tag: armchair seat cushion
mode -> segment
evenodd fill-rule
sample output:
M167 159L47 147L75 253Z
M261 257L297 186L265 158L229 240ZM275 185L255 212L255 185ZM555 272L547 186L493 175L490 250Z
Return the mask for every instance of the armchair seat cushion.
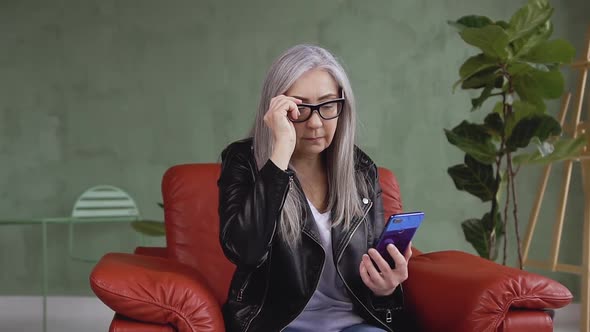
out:
M224 326L219 303L197 271L185 265L163 258L129 254L113 253L104 256L91 272L90 283L94 292L106 305L119 314L139 321L160 324L169 324L176 327L178 331L224 331Z
M118 314L116 314L111 323L109 328L109 332L139 332L137 331L146 332L176 332L173 326L166 324L167 325L161 324L147 323L136 321Z

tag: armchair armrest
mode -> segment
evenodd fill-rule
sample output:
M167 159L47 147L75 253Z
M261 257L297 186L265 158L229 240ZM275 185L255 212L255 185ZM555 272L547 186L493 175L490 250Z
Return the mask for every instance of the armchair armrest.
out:
M423 330L467 332L476 331L495 331L503 321L509 309L525 309L538 310L548 308L559 308L571 303L572 295L568 289L556 281L539 275L498 264L471 254L458 251L443 251L420 255L411 259L409 263L409 277L404 284L406 308L413 314Z
M135 248L134 253L138 255L151 256L156 257L167 258L167 248L165 247L142 247L140 246Z
M90 285L97 297L113 310L122 315L140 321L159 324L171 324L179 331L224 331L224 326L219 304L197 271L185 265L167 259L139 255L116 253L112 253L104 256L94 268L90 276Z

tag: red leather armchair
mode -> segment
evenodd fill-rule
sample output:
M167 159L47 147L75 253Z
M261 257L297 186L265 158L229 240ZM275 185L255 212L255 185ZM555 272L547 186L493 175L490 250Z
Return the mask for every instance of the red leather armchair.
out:
M223 255L219 242L217 181L220 170L219 164L189 164L172 167L165 173L162 184L165 213L167 248L137 248L135 254L111 253L104 256L92 271L90 278L91 287L97 296L116 313L109 330L114 332L197 331L225 331L220 306L225 301L234 266ZM531 273L499 265L470 254L457 251L444 251L423 254L415 250L409 265L409 278L404 284L407 313L416 326L416 331L437 331L470 332L493 331L544 332L553 330L552 320L544 309L563 307L571 301L572 296L568 289L553 280ZM386 216L402 210L397 180L389 170L380 167L379 171Z

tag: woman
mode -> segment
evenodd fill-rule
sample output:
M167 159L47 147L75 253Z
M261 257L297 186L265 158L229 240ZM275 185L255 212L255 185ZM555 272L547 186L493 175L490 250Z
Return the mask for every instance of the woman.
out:
M407 277L407 262L411 256L410 248L403 256L392 244L387 248L395 263L393 270L373 247L383 227L383 212L376 167L369 157L354 145L356 116L353 94L346 74L341 66L329 52L317 46L299 45L288 50L273 63L266 77L251 138L232 143L222 153L222 170L218 183L219 189L220 239L225 255L237 266L223 310L227 331L399 331L403 297L401 284Z

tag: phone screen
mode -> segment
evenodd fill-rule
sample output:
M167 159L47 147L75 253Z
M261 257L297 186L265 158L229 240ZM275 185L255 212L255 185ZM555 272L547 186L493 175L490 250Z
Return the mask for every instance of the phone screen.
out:
M424 217L424 212L411 212L393 215L390 217L377 243L376 249L393 269L395 265L394 262L386 248L389 243L395 245L402 255L404 254L417 229L420 225Z

